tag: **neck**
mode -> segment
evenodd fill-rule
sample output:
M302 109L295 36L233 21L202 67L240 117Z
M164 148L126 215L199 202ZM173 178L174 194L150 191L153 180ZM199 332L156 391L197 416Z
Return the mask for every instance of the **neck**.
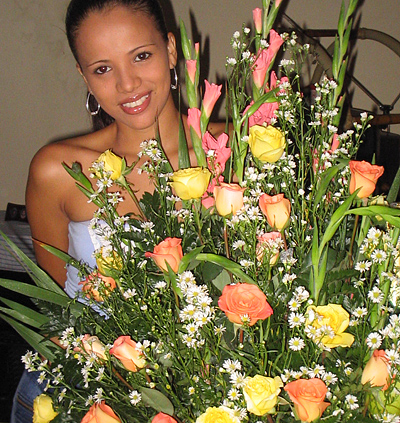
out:
M141 130L134 129L118 122L115 123L116 132L114 140L115 140L113 149L115 153L121 156L136 156L140 151L140 144L142 141L155 138L158 131L162 145L167 157L178 149L179 125L179 113L173 104L172 96L169 101L171 101L172 107L165 107L162 114L158 118L151 127Z

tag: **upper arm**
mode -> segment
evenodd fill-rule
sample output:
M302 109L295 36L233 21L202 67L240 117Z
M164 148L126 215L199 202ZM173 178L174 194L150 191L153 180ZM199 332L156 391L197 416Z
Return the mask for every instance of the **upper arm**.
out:
M37 153L31 163L26 192L26 203L28 219L31 228L37 262L54 280L64 287L66 278L65 262L43 248L40 243L48 244L57 248L65 252L68 250L68 226L69 220L64 210L65 192L65 176L66 172L62 169L61 160L57 159L57 154L53 155L57 150L53 148L46 147Z

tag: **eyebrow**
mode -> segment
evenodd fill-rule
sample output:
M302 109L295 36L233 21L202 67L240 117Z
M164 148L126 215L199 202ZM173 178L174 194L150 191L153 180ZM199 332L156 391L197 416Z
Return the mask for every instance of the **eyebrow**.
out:
M137 51L143 48L145 48L150 46L154 46L157 44L153 43L147 43L149 44L144 44L135 48L128 52L128 55L132 55L133 54ZM110 60L106 59L100 59L85 66L88 68L98 64L102 63L106 64L110 62Z

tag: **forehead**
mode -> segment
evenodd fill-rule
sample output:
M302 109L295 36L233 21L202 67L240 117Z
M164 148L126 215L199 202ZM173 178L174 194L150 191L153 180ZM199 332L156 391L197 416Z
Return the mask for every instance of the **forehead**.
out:
M99 60L98 57L103 55L102 59L107 59L107 55L120 53L130 51L142 45L154 45L159 46L166 45L152 18L146 14L140 11L135 11L123 6L118 6L105 11L97 11L90 13L86 19L81 23L76 39L76 45L78 56L80 60L89 61L94 59Z

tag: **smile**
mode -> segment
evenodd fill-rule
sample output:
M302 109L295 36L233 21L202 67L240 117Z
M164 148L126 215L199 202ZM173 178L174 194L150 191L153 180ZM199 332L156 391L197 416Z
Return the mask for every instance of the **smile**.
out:
M149 94L147 94L139 99L139 100L131 102L125 103L124 103L121 105L128 108L132 108L140 106L146 101L149 96Z

